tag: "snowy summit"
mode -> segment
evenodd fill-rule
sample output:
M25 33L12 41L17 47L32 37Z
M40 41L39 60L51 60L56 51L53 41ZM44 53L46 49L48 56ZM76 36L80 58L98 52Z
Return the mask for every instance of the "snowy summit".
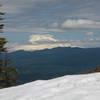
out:
M3 89L0 90L0 100L100 100L100 73L95 73L97 74L80 75L69 75L62 77L50 80L44 81L41 80L33 82L18 86L9 88Z

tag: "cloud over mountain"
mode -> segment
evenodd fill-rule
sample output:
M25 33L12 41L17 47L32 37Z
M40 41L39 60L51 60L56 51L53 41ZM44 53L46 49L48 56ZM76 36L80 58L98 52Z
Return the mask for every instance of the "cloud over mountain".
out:
M68 41L63 41L55 39L52 35L48 34L43 35L39 34L37 35L31 35L29 39L29 44L21 44L23 45L17 44L14 48L12 45L12 50L15 50L13 51L18 50L36 50L49 49L57 47L67 47L72 45L69 43L66 42Z

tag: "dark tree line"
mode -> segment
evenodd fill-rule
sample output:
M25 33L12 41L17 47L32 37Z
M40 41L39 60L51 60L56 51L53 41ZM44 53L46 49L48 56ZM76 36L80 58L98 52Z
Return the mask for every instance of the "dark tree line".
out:
M4 56L2 57L0 57L0 88L9 87L15 84L18 80L18 72L16 68L12 66L12 63L8 56L8 51L6 47L5 48L5 44L9 41L5 40L7 39L3 37L0 37L0 56ZM3 15L4 17L5 13L0 11L0 34L4 33L3 32L4 24L3 25L2 20L4 20ZM1 4L0 6L1 8Z

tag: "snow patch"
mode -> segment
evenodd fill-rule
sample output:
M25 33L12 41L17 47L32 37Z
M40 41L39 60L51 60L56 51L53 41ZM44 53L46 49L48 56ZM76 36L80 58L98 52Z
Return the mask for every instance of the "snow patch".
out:
M41 80L35 81L36 82L31 82L26 84L14 87L2 89L0 91L0 100L100 100L100 73L94 73L96 74L80 75L69 75L58 78L57 78L50 80L45 81Z

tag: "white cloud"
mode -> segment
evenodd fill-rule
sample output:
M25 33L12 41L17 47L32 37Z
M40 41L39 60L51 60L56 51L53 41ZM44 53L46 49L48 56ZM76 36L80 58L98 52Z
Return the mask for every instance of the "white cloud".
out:
M52 35L47 34L45 35L31 35L30 38L29 42L31 42L33 44L39 42L54 42L58 41L54 38L53 37Z
M68 41L62 41L55 39L52 35L48 34L45 35L31 35L29 41L31 44L27 44L23 45L17 44L16 46L12 45L10 46L12 47L10 51L23 50L27 50L25 51L30 50L36 50L49 49L57 47L68 47L72 45L69 43L66 42Z
M71 45L67 43L55 43L53 44L45 44L31 45L23 45L13 48L14 52L16 50L23 50L28 51L37 50L50 49L57 47L67 47Z
M86 41L94 43L99 43L100 45L100 38L91 38Z
M88 36L92 36L96 35L92 32L89 32L84 35Z
M90 6L89 7L90 3L88 0L76 0L78 1L72 0L37 0L0 0L2 5L3 5L2 10L3 11L7 12L6 24L7 22L11 25L6 26L8 27L10 31L19 31L19 32L23 30L23 31L25 30L27 33L28 28L27 26L27 30L23 29L19 28L23 26L23 24L35 27L33 31L32 29L32 33L34 31L36 27L44 27L50 30L55 31L55 32L60 31L58 27L58 30L56 27L57 27L61 24L58 23L67 18L70 18L70 19L66 21L61 25L65 28L96 28L100 29L100 22L92 21L95 20L99 20L100 16L99 11L99 0L95 1L95 4L93 0L90 2L94 5ZM55 28L57 29L50 29L51 27L46 27L51 23L49 22L54 22L51 26L53 27L51 28ZM79 20L72 20L71 18L79 18ZM20 26L14 29L14 26L17 26L15 25ZM91 20L84 20L81 18L89 19ZM68 9L67 11L66 9L66 5ZM30 21L30 20L34 20L35 21ZM89 22L90 24L86 23ZM97 25L93 25L96 24L97 22ZM81 26L80 24L81 22ZM30 25L31 24L33 25ZM9 28L10 27L12 28Z
M89 38L91 39L87 39L77 40L70 40L67 42L71 44L71 46L76 47L87 48L91 48L100 47L100 38Z
M55 22L51 24L51 27L56 28L58 27L58 23L56 22Z
M48 28L48 29L44 27L37 27L23 26L19 26L10 28L8 27L7 29L7 27L3 30L6 32L29 32L40 33L44 33L57 32L63 32L64 30L56 28Z
M100 29L100 22L95 21L91 20L80 19L76 20L72 19L68 19L70 20L65 20L67 21L63 22L61 26L63 27L61 28L65 28L76 29Z
M30 39L29 38L29 42L32 42L29 44L20 44L16 43L8 44L9 50L9 51L13 52L11 51L21 50L30 51L37 50L50 49L58 47L76 47L87 48L96 47L100 47L100 38L92 38L88 39L76 40L56 40L52 35L48 36L50 35L45 36L47 35L39 35L36 36L37 35L32 35ZM39 37L38 39L34 40L33 40L35 36L38 37ZM41 36L43 37L41 38L40 39ZM47 40L46 38L47 36Z

